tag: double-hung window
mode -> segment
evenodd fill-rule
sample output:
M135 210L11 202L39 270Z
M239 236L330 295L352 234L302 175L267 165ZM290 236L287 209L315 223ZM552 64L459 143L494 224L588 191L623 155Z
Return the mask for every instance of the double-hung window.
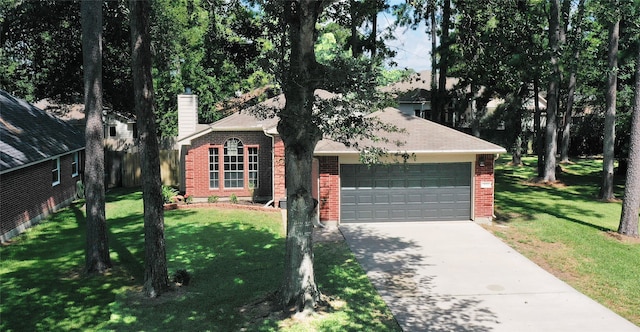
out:
M216 146L212 148L209 148L209 189L215 189L219 188L219 150Z
M52 168L52 186L57 186L60 182L60 158L54 158L56 159L52 159L51 170Z
M79 172L79 152L74 152L72 156L73 157L71 166L72 168L72 177L74 177L78 176Z
M254 189L258 187L259 179L259 154L259 148L256 146L246 146L243 142L236 138L230 138L222 146L209 146L209 189Z
M224 188L244 188L244 174L245 168L244 161L244 146L240 140L233 138L226 141L224 147Z

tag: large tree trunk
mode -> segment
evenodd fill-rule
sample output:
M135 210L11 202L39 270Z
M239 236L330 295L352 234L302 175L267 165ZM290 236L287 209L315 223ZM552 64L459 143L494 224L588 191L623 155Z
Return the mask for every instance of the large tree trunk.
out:
M635 94L634 108L632 117L631 138L629 153L629 162L626 175L625 189L623 199L622 210L618 233L634 237L639 237L638 229L639 219L638 215L640 207L640 45L638 43L636 69Z
M438 94L436 107L435 111L435 115L438 123L444 123L447 103L445 98L447 93L446 86L446 78L448 71L449 61L448 63L450 41L449 43L449 29L451 9L451 5L450 0L444 0L443 7L441 29L439 67Z
M434 4L430 6L430 20L431 28L430 32L431 40L431 81L430 88L431 86L430 97L430 115L424 117L430 120L435 121L435 115L437 111L439 102L437 73L437 51L436 53L437 46L436 11L436 5Z
M541 179L544 175L544 137L542 133L542 129L541 120L542 114L541 109L539 103L539 80L537 76L536 76L533 83L534 93L534 106L535 114L534 112L535 151L537 155L538 160L537 165L537 177Z
M132 46L132 70L134 85L135 104L139 134L139 147L141 159L142 182L144 213L145 251L145 268L143 292L149 297L157 297L169 288L164 232L164 217L163 200L161 192L161 183L159 153L154 114L154 96L151 60L149 18L151 9L149 0L130 0L130 6Z
M560 152L561 163L569 163L569 151L571 135L570 134L573 111L573 107L577 78L578 63L580 52L581 28L584 10L584 0L580 0L578 4L578 10L574 24L575 25L572 44L573 52L573 56L571 66L571 72L569 78L568 87L566 108L563 119L563 123Z
M299 311L313 311L320 298L320 293L316 285L313 262L312 231L313 202L311 176L313 152L316 144L322 136L320 130L311 120L312 114L318 67L315 59L314 46L315 25L323 4L313 1L301 0L294 1L286 8L289 27L291 48L289 74L284 87L286 101L285 108L281 111L278 129L285 146L285 165L287 193L287 228L284 276L280 292L282 305L286 307L295 305Z
M556 175L555 171L556 165L557 137L557 122L556 118L558 106L558 94L560 78L559 58L560 46L559 48L560 38L560 23L559 0L552 0L549 21L549 38L551 53L551 64L552 72L550 76L547 97L547 112L546 119L545 142L544 172L542 180L546 182L552 182L556 181Z
M86 236L85 267L87 273L102 273L112 266L109 253L105 209L104 160L102 112L103 108L102 97L103 93L102 78L102 2L96 1L82 1L81 8L84 81L84 95L86 126L85 132L86 142L85 181L86 216L87 230Z
M617 60L620 18L614 18L615 21L610 23L609 30L608 59L607 83L608 87L606 95L606 107L604 133L603 148L603 174L602 183L600 191L600 199L608 201L615 198L613 191L614 183L614 164L615 122L616 108L617 70L618 62Z

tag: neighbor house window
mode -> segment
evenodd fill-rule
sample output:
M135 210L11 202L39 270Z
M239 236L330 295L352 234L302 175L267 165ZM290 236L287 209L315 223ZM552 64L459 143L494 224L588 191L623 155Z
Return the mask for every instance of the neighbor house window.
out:
M244 151L242 142L237 139L233 138L226 141L224 145L224 188L244 188Z
M209 187L213 189L215 188L219 188L219 152L218 148L209 148Z
M56 158L52 160L52 186L58 185L60 182L60 158Z
M116 127L114 126L110 126L109 129L109 136L111 137L115 137L116 135Z
M71 163L72 169L72 177L74 177L78 176L79 172L79 152L74 152L72 158L73 156L72 165Z
M258 147L250 147L246 150L248 150L248 179L250 188L258 188Z

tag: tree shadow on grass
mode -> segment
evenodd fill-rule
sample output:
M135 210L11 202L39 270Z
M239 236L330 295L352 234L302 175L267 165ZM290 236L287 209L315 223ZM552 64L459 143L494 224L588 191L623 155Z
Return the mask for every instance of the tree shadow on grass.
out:
M583 191L576 192L548 186L537 186L527 185L523 179L509 175L509 171L496 171L496 190L495 194L496 206L502 211L508 211L516 213L526 219L531 221L536 213L548 214L554 217L574 223L589 227L602 231L609 231L613 229L593 224L571 216L576 215L599 218L605 217L600 213L595 212L591 209L579 208L576 203L586 204L609 204L607 203L598 202L587 193ZM575 187L580 183L578 179L572 177L571 182ZM497 221L509 223L509 218L501 218Z
M218 222L204 225L184 222L177 222L166 228L166 233L168 266L170 273L180 269L186 269L191 275L190 284L178 291L164 294L157 299L142 299L138 293L132 292L121 296L112 307L112 319L107 328L115 330L138 330L155 331L178 330L195 330L231 331L236 330L244 323L243 318L237 311L238 307L276 289L282 275L282 257L284 257L284 240L277 235L250 224Z
M497 314L484 306L481 300L470 296L460 297L448 294L440 294L435 291L433 280L438 276L426 275L422 267L429 266L426 262L428 258L419 253L421 246L414 241L379 234L376 230L363 226L350 225L346 228L341 227L349 245L361 266L367 271L367 275L380 294L391 307L392 312L404 330L411 331L491 331L497 323Z
M131 285L130 281L117 267L109 275L88 277L83 275L85 238L86 229L80 203L75 203L69 208L58 212L29 232L21 236L11 245L1 248L2 262L2 319L0 325L0 330L27 331L58 331L91 329L98 322L103 322L109 319L110 313L108 305L114 298L119 289Z

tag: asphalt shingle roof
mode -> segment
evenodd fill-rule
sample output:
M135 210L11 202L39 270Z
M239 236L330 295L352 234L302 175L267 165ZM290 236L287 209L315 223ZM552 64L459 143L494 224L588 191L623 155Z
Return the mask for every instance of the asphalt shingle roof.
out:
M84 134L71 125L50 115L25 101L14 97L0 89L0 172L4 172L71 152L83 149L85 145Z

